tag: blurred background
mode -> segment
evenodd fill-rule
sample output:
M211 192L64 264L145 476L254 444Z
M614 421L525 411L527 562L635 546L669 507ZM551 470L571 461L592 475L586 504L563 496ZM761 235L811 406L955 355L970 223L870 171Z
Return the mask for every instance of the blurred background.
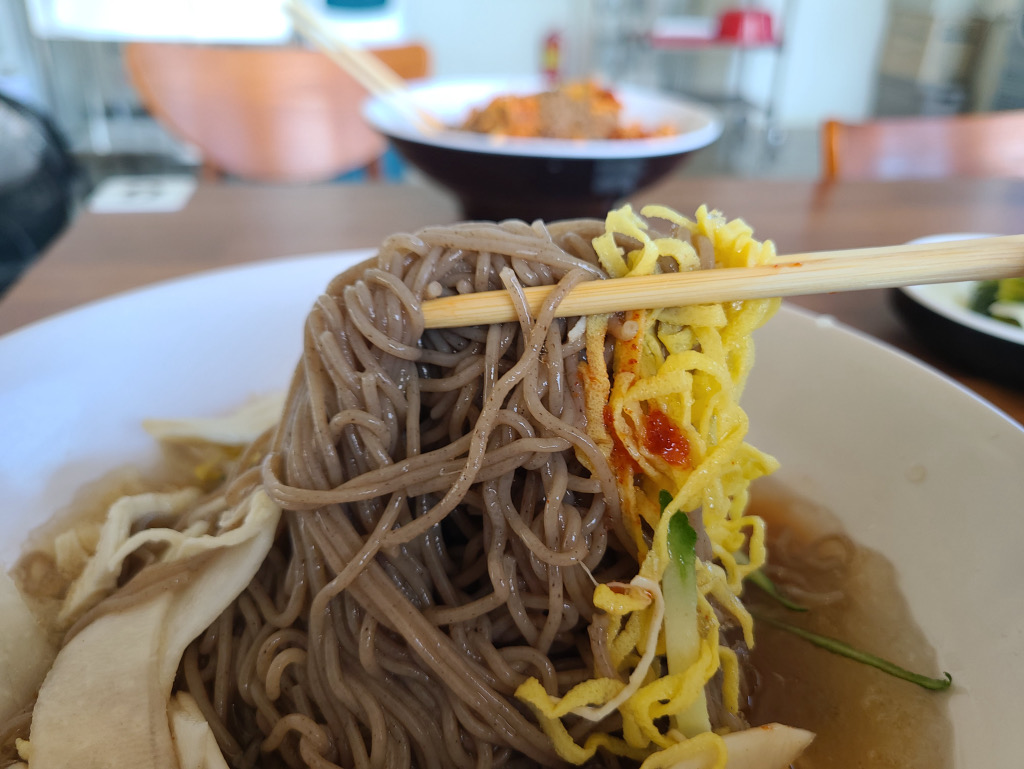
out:
M554 67L567 76L594 71L614 82L633 82L688 94L717 104L727 118L726 136L680 172L816 176L819 162L817 131L826 118L860 121L873 116L932 115L1011 109L1024 107L1024 38L1021 0L764 0L755 4L713 0L520 0L510 4L467 0L315 0L309 4L331 22L347 40L380 46L414 40L428 47L434 76L533 74ZM277 0L188 0L160 4L121 0L0 0L0 91L48 117L67 142L92 184L105 173L196 166L198 156L169 136L143 109L125 74L121 52L126 40L164 40L272 45L289 43L291 30ZM722 16L739 8L763 13L768 21L719 40Z
M1024 108L1024 0L759 0L518 0L514 4L468 0L310 0L311 9L347 42L372 48L417 43L429 52L429 73L436 77L546 74L563 77L596 75L611 83L629 83L686 95L715 105L724 117L725 133L677 172L682 174L814 178L822 173L821 129L826 120L863 121L879 116L944 115ZM24 207L51 199L58 210L40 213L40 234L19 231L7 238L27 253L40 248L99 184L110 177L175 173L196 176L203 165L200 151L170 134L145 108L124 66L126 45L140 41L211 43L245 46L284 46L298 43L279 0L184 0L161 4L131 0L0 0L0 196L14 188L19 202L0 205L0 236L28 220ZM416 175L392 153L382 165L384 179L416 182ZM33 172L36 198L11 184ZM337 177L340 183L360 182L367 174L360 170Z
M378 46L416 40L429 50L433 76L532 74L552 67L569 76L594 71L614 82L630 82L687 94L715 104L726 116L726 136L679 172L693 174L816 176L819 172L818 130L826 118L860 121L872 116L948 114L1024 107L1024 0L763 0L753 3L718 0L518 0L514 3L477 2L473 0L314 0L310 4L348 40ZM87 187L106 174L197 166L197 154L168 135L143 109L123 67L122 45L134 39L270 45L289 43L291 30L277 0L188 0L161 4L122 0L0 0L0 92L49 117L83 168ZM745 28L721 29L722 19L739 8L764 16Z

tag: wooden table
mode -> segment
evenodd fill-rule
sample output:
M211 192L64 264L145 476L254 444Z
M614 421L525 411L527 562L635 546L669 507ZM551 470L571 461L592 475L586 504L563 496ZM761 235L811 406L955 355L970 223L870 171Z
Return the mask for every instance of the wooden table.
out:
M389 233L458 220L459 214L453 198L433 188L405 185L342 185L296 188L203 184L183 211L169 214L81 214L65 234L0 301L0 334L81 303L160 280L202 270L291 255L372 246ZM634 203L659 202L689 213L702 203L747 220L759 236L774 239L781 253L898 244L922 235L949 232L1015 233L1024 230L1024 181L994 180L822 184L814 181L765 181L685 177L672 179L637 196ZM971 375L932 355L911 336L890 306L886 291L865 291L793 299L788 301L832 316L912 354L942 370L1024 423L1024 393Z

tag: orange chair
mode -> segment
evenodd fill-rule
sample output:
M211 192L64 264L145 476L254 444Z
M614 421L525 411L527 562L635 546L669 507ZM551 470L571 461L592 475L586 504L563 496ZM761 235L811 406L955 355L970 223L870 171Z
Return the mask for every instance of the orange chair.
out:
M828 121L823 125L823 176L825 180L941 178L946 177L1024 177L1024 110L936 117L888 118L857 124Z
M361 118L360 108L368 93L323 53L293 47L253 47L150 43L128 43L123 50L126 68L144 107L176 136L196 146L202 154L205 170L255 181L276 182L312 182L329 180L352 170L367 167L373 172L387 142ZM429 55L423 46L413 45L372 51L406 80L428 74Z

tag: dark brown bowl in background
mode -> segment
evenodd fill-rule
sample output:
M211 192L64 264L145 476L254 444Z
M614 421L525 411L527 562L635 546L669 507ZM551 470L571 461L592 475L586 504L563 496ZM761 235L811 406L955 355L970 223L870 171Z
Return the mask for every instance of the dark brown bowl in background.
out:
M498 137L455 130L425 131L385 100L370 99L363 113L376 129L385 135L412 166L459 197L465 218L495 220L510 218L551 220L587 216L601 217L624 198L671 173L695 151L713 143L722 131L717 115L707 107L666 94L629 88L614 89L623 106L623 123L637 122L651 128L668 123L678 128L677 134L647 139L609 140L566 140ZM458 126L473 107L482 106L499 93L534 93L544 88L541 80L470 80L425 82L411 88L414 101L437 116L448 126Z

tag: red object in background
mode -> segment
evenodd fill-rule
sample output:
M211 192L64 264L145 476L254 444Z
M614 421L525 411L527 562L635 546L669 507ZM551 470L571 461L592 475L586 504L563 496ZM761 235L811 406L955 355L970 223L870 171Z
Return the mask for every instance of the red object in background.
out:
M546 80L550 84L557 84L560 79L561 51L561 34L557 31L553 31L547 35L544 41L542 57L542 71Z
M725 11L720 15L719 20L718 40L749 44L754 43L767 43L773 41L773 24L771 15L768 11L749 9L735 9Z

